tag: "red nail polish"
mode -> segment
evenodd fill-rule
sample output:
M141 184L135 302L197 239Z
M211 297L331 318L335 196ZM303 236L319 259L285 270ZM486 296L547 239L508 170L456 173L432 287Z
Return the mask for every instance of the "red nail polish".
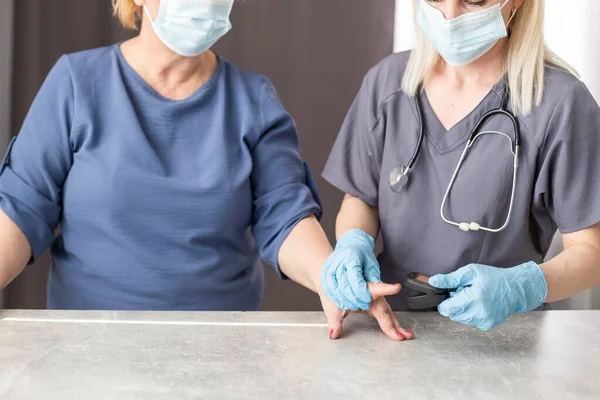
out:
M400 332L398 331L396 332L399 337L404 339L406 337Z
M330 340L332 338L334 331L332 328L329 333L330 333Z
M413 332L406 330L407 333L412 336L413 334L414 336Z

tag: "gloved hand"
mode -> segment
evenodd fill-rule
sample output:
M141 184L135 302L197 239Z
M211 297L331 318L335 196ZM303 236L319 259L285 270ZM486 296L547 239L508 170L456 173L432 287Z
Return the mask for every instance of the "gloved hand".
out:
M511 314L533 310L543 304L547 296L548 289L546 280L543 272L535 262L529 262L512 268L504 269L477 264L472 264L446 275L437 275L430 278L429 282L432 286L443 289L458 289L450 298L438 306L439 313L455 321L484 330L490 330L505 322Z
M327 297L340 309L355 311L359 309L368 311L372 298L366 282L381 283L380 268L374 253L375 240L363 230L355 229L347 232L339 238L335 250L326 261L322 269L321 280L323 290Z

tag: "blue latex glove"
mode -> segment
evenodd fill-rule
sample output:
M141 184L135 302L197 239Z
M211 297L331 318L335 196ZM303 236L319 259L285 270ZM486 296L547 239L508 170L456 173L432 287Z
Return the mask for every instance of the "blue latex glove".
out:
M533 310L543 304L547 296L548 289L544 274L538 265L532 261L513 268L503 269L477 264L468 265L448 275L437 275L430 278L429 283L435 287L445 289L458 289L450 298L438 306L440 314L463 324L476 327L482 330L490 330L504 323L511 314Z
M363 230L355 229L347 232L339 238L335 250L326 261L322 270L321 281L324 293L337 307L343 310L368 310L372 299L371 294L367 286L367 282L381 283L380 268L374 253L375 240Z

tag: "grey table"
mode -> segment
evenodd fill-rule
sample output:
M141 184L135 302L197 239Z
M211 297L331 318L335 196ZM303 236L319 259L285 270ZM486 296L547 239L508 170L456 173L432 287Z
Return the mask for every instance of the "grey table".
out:
M392 342L380 333L376 324L365 316L354 315L346 322L346 335L339 341L329 340L321 313L164 313L0 311L0 400L58 399L329 399L600 399L600 312L579 312L561 311L530 313L513 317L502 327L487 333L453 323L434 313L399 314L402 324L416 333L416 339L409 342Z

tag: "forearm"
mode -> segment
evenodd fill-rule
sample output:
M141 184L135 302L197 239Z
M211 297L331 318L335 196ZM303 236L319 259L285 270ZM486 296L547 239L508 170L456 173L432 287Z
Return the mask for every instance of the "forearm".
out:
M586 243L571 245L556 257L540 266L544 273L548 287L548 296L546 300L547 303L561 300L579 293L596 286L600 284L600 247Z
M336 237L339 238L346 232L353 229L360 229L362 230L374 238L378 236L380 226L379 225L379 220L378 209L371 207L361 200L346 194L336 221Z
M283 243L279 252L278 260L281 271L292 280L315 292L320 292L320 279L322 267L324 263L332 252L333 249L319 222L315 216L311 216L298 223Z
M22 272L31 257L31 249L25 236L14 222L0 209L0 290L4 288Z

